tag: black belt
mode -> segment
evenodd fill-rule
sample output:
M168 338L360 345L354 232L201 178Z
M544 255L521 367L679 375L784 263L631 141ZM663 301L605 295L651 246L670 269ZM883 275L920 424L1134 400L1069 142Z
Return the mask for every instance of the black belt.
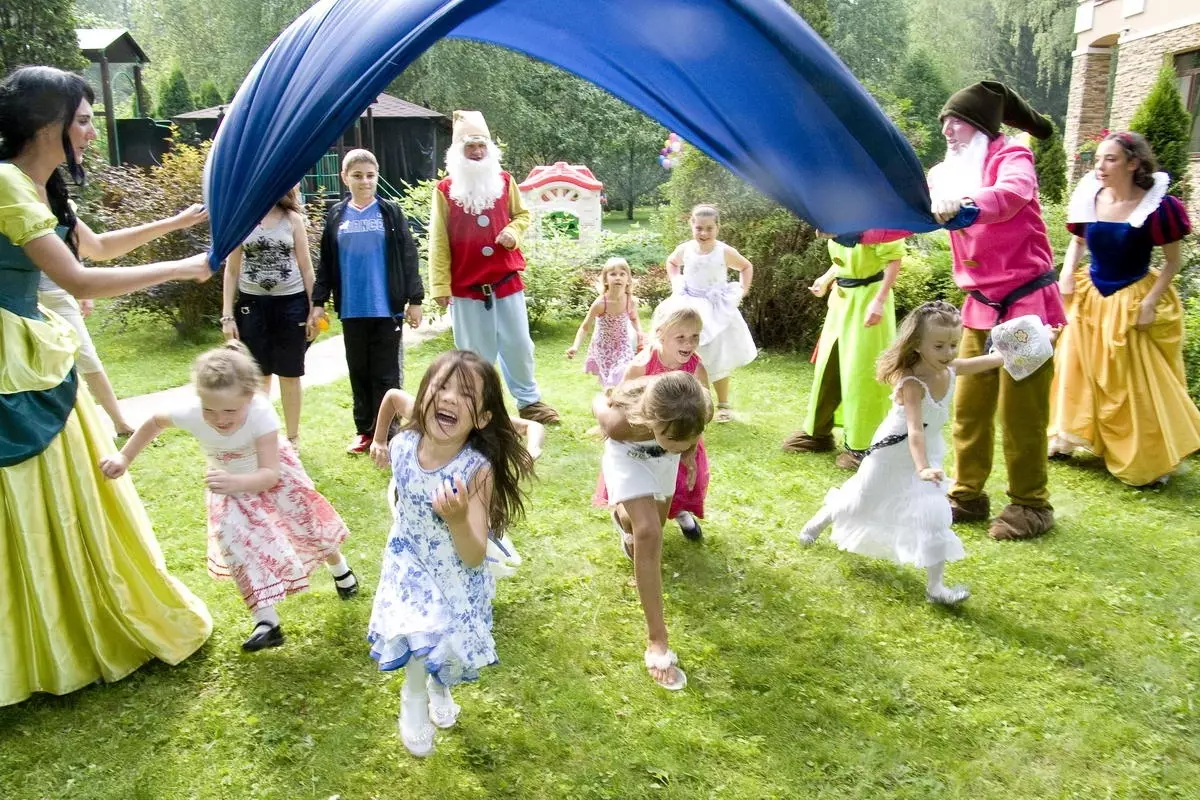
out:
M901 434L894 434L885 437L878 442L873 444L864 451L861 451L863 458L878 450L904 442L908 437L908 432ZM922 428L927 428L929 424L923 424Z
M514 271L491 284L472 285L470 288L483 294L485 309L490 311L493 307L493 296L495 288L500 286L517 276L518 272Z
M969 295L978 301L994 309L997 313L997 322L1002 322L1011 305L1029 295L1058 281L1055 271L1049 271L1020 286L1010 292L1000 301L993 301L977 290L970 290Z
M842 288L856 288L870 285L883 280L885 272L881 271L870 276L861 278L844 278L840 277L836 278L837 285Z

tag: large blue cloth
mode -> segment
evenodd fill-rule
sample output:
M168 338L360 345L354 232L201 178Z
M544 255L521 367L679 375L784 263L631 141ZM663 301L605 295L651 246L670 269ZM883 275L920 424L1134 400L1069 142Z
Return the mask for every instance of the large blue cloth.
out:
M320 0L279 36L247 76L219 130L205 171L205 196L211 216L213 268L248 235L256 223L398 74L441 37L451 36L498 44L556 65L594 83L649 115L815 226L845 239L873 227L921 232L936 229L922 167L902 135L819 36L781 0ZM572 108L549 110L569 116Z

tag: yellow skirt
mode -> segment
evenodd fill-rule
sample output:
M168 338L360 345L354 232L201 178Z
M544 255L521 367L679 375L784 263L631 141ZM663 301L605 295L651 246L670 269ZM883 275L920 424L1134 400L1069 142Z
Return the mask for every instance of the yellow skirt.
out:
M0 470L0 706L18 703L37 691L63 695L99 680L118 681L154 657L174 665L191 655L209 638L212 622L204 603L168 573L146 513L129 477L109 481L99 471L98 460L113 449L91 398L82 388L64 428L41 454ZM34 365L60 342L53 320L33 321L0 311L0 349L7 354L19 350L32 357L0 364L0 385L9 390L38 390L47 382Z
M1085 268L1076 272L1076 290L1068 310L1068 323L1056 348L1054 385L1052 391L1051 449L1066 452L1079 445L1103 457L1110 473L1127 484L1141 487L1171 473L1188 455L1200 449L1200 412L1188 396L1182 351L1183 337L1182 306L1175 288L1170 286L1158 302L1155 322L1144 332L1135 328L1141 304L1158 279L1157 271L1105 298L1094 287Z

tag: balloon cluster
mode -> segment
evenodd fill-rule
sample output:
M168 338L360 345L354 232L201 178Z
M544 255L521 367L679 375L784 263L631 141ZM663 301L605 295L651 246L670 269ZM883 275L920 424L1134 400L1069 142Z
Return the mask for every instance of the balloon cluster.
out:
M678 155L682 149L683 141L676 133L670 133L663 148L659 151L658 162L663 168L670 170L679 163Z

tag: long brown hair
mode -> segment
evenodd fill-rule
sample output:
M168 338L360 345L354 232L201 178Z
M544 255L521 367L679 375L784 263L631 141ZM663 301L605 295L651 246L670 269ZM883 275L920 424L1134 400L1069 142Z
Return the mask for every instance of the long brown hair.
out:
M427 436L425 421L429 407L436 401L436 395L454 375L458 375L460 390L470 401L472 417L467 443L487 460L491 468L493 491L488 510L489 528L498 535L524 516L524 501L526 494L520 481L533 476L533 462L505 407L500 379L495 367L471 351L451 350L435 358L423 376L416 396L412 418L404 428ZM486 425L476 427L486 412L490 417ZM482 393L476 394L476 375L481 379Z
M276 202L275 206L286 212L304 213L304 209L299 184L291 188L285 195Z
M1133 175L1133 183L1140 188L1148 190L1154 186L1154 174L1158 168L1156 158L1148 142L1142 134L1134 132L1110 133L1103 141L1108 142L1116 142L1121 148L1127 161L1135 158L1138 163Z
M712 415L712 405L708 392L693 375L679 370L623 382L607 391L610 406L622 412L630 425L661 429L666 437L679 441L700 436Z
M900 325L892 345L879 356L876 366L876 378L881 383L893 385L918 362L920 357L918 351L922 338L931 327L943 327L952 328L961 326L961 317L957 308L943 301L933 301L920 306L907 315Z

